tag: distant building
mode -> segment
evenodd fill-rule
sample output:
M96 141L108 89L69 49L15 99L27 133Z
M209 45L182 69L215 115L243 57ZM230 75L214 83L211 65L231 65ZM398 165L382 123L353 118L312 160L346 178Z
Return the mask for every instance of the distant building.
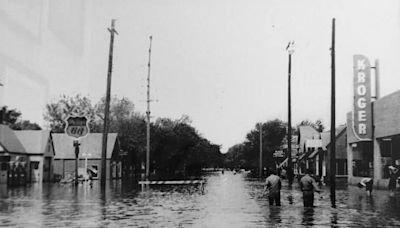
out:
M29 169L29 158L24 147L19 140L12 130L6 125L0 124L0 184L17 185L24 184L29 181L27 174Z
M54 172L55 174L64 178L70 175L74 176L75 168L75 150L73 144L74 139L66 134L58 133L53 133L52 136L53 137L56 154L54 161ZM91 133L80 140L80 149L78 166L81 170L86 168L92 170L95 179L101 177L102 133ZM117 139L117 133L109 133L108 135L106 155L106 161L107 179L112 179L121 178L122 170L122 164L120 155L120 151Z
M319 150L322 145L322 143L320 137L320 133L316 130L313 127L304 125L305 126L299 126L298 139L298 152L295 170L296 170L297 174L304 174L307 168L312 168L312 164L308 160L309 155L310 155L314 152Z
M336 144L335 151L336 158L335 165L335 170L336 178L342 178L347 179L348 172L347 149L347 129L346 125L342 125L336 128L335 139L335 146ZM331 149L330 134L330 130L325 132L321 133L321 136L323 144L324 151L322 152L325 159L324 160L323 169L327 171L323 175L327 181L330 179L325 176L330 174L330 153Z
M31 182L46 182L53 181L53 165L55 152L52 138L51 134L49 130L21 130L19 131L14 131L14 133L25 149L30 161L30 168L28 176Z
M281 150L274 153L274 158L276 161L278 165L278 167L286 167L288 159L287 158L287 152L288 148L287 137L284 137L282 143ZM291 151L292 151L291 155L292 159L292 163L295 164L297 155L298 153L298 136L296 135L292 135L291 144ZM282 154L282 156L276 156L275 154L279 155Z

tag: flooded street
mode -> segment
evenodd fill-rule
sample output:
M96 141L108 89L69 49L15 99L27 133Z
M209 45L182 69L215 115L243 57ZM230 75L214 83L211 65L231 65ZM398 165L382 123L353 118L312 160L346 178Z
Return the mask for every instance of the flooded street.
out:
M400 226L400 194L390 198L387 190L375 190L370 198L363 191L353 186L345 187L337 191L337 209L331 209L329 198L329 188L325 187L321 195L315 194L315 209L304 209L302 205L302 196L296 184L289 190L285 182L281 193L282 207L270 207L266 197L262 195L263 185L259 180L249 179L243 174L235 175L229 171L224 174L216 173L205 176L207 183L203 193L198 186L153 186L145 190L118 182L113 182L108 185L105 194L101 192L96 183L93 188L85 185L80 185L76 188L70 185L52 184L34 185L24 188L8 189L2 185L0 204L0 222L1 226L18 227L166 227L283 227L305 225L319 227L335 225L339 227L388 226Z

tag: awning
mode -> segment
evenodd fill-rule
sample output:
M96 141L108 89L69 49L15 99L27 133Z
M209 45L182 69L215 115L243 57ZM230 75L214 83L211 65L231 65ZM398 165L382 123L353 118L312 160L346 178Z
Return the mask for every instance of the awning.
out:
M308 156L310 158L314 158L319 152L319 150L317 150L315 151Z
M310 157L308 156L314 152L316 151L309 151L307 152L306 152L300 155L299 160L298 158L299 161L308 157Z
M279 164L278 168L280 168L285 165L287 166L288 160L288 158L287 158L280 164Z

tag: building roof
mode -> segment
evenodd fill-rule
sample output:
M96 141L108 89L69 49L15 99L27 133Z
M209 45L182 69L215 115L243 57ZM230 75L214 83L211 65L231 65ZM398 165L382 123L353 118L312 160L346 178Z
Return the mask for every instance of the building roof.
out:
M303 126L299 126L299 148L300 152L304 152L303 150L306 140L311 139L315 139L316 136L320 137L319 136L319 132L314 129L313 127L306 125L301 125Z
M13 153L11 152L20 153L26 153L26 151L24 147L18 139L13 130L12 130L6 125L4 125L0 124L0 144L3 149L8 152Z
M329 146L330 142L330 131L326 131L322 133L321 134L321 138L323 142L323 149L325 149ZM337 127L335 133L336 138L343 132L347 130L347 128L345 124L344 124Z
M43 154L46 152L46 148L50 138L51 137L50 130L17 130L19 131L14 131L14 133L24 147L27 153L30 154Z
M54 159L75 159L75 149L73 145L74 138L71 137L63 133L52 133L54 148L56 152ZM79 140L80 144L80 150L79 157L84 157L82 153L87 153L91 155L87 158L97 159L101 159L102 147L102 133L89 133L87 136ZM106 158L109 159L112 157L112 153L114 149L117 137L117 133L109 133L107 139L107 143Z

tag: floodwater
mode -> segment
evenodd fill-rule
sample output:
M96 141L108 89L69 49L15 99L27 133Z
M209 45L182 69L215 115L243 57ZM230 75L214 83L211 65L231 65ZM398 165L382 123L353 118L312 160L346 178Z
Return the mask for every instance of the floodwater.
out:
M59 184L37 184L26 187L10 188L0 185L0 226L15 227L297 227L301 226L316 227L365 227L400 226L400 194L390 198L388 190L375 190L370 198L364 191L353 186L345 187L337 190L337 208L330 208L329 188L324 188L324 193L315 195L315 208L303 208L301 193L295 183L291 190L284 184L281 195L282 207L269 206L266 198L263 194L263 185L261 181L247 178L243 173L235 175L229 171L224 174L216 173L205 176L207 182L203 193L199 186L153 186L144 189L119 182L109 182L104 193L96 182L92 188L85 184L81 184L77 187Z

